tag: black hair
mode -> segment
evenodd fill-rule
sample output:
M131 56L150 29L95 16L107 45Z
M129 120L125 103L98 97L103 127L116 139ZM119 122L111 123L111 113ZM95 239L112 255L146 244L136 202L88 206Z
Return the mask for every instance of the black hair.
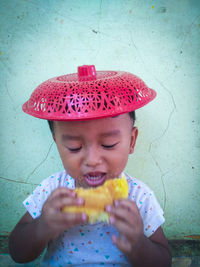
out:
M49 127L52 134L54 133L53 121L48 120Z
M133 125L134 125L136 118L135 111L131 111L130 113L129 111L129 115L133 121ZM48 120L49 127L52 134L54 133L53 121Z
M133 121L133 125L134 125L136 118L136 116L135 111L131 111L130 113L129 111L129 116L131 117Z

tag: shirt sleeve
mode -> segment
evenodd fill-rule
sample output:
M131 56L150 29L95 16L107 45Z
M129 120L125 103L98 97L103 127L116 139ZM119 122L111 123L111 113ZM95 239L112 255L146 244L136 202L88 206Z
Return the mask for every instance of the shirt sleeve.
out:
M142 203L139 208L139 211L142 217L143 221L144 228L144 232L145 236L149 237L165 222L164 213L157 200L153 192L151 191L146 197L142 202L141 200Z
M47 199L56 188L60 186L67 186L69 182L68 183L68 178L64 172L60 173L57 173L50 176L44 180L43 180L41 184L38 185L31 195L26 198L23 203L23 204L26 209L34 219L35 219L41 215L43 205Z
M144 228L144 232L145 236L149 237L165 222L164 213L157 200L153 192L147 185L140 181L135 178L128 176L129 190L129 198L135 202L138 208L143 221Z

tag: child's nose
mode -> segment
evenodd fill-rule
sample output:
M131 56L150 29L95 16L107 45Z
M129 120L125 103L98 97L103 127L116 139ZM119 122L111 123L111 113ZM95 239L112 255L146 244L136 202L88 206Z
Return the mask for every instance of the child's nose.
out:
M101 156L98 150L99 149L91 148L89 149L88 149L85 155L85 165L92 167L96 166L100 164L101 164L102 161Z

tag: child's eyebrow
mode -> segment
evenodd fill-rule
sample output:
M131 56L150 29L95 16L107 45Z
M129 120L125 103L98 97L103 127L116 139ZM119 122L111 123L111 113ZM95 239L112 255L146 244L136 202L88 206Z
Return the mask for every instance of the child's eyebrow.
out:
M115 136L119 136L121 132L119 131L121 130L116 129L118 130L113 130L103 133L100 134L100 137L104 137L102 138L106 137ZM62 138L63 141L72 140L80 140L81 138L81 136L72 135L64 134L63 134L61 138Z
M66 135L62 135L62 139L63 141L70 140L79 140L82 138L80 136L68 135L64 134Z
M111 130L111 131L100 134L101 137L106 137L115 136L119 136L121 134L120 130L116 129L118 130Z

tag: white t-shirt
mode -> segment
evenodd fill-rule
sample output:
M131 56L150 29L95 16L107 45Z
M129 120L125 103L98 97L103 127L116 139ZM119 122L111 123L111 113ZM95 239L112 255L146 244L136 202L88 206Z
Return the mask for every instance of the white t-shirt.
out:
M49 242L46 254L43 259L42 266L60 266L108 266L131 266L125 256L111 241L111 237L114 233L117 234L117 230L113 227L107 224L101 222L92 225L86 224L76 226L62 233L56 240ZM143 220L144 228L144 235L148 237L152 235L164 222L163 212L152 191L142 182L125 174L129 187L129 199L135 201ZM54 190L59 187L67 187L71 189L75 189L75 180L64 171L52 175L43 181L23 203L27 210L34 219L41 215L43 204Z

